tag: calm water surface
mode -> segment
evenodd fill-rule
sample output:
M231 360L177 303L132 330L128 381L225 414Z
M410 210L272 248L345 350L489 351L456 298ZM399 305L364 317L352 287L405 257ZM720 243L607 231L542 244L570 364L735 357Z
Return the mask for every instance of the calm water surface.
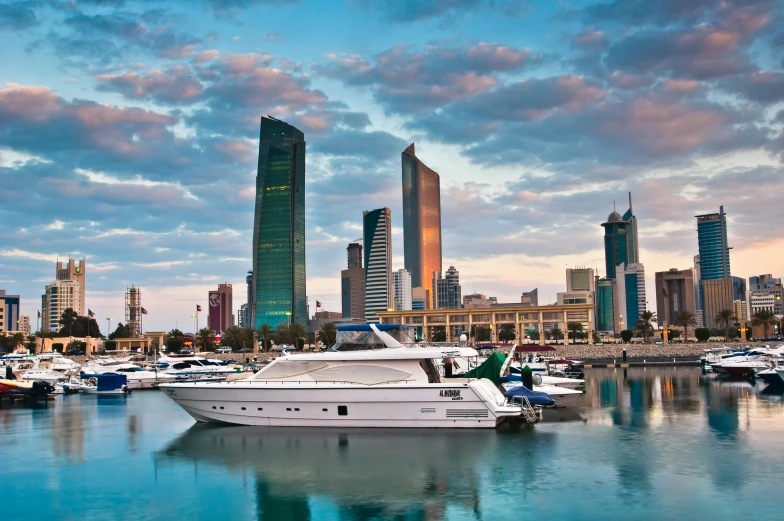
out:
M407 430L279 429L196 425L182 410L157 391L137 392L129 397L60 396L46 407L3 406L0 410L0 520L224 519L300 520L639 519L784 519L781 485L784 480L784 407L781 393L769 393L763 385L716 381L691 368L662 369L594 370L587 374L586 393L576 414L557 413L535 427L511 432Z

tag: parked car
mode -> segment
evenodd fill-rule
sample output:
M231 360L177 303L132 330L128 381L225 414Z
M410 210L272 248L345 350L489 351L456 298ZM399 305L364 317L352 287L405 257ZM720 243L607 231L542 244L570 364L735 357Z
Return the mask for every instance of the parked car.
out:
M193 349L191 348L184 348L179 351L178 350L178 354L183 355L193 355L194 353Z
M228 346L220 346L222 347L217 348L215 352L219 354L224 353L231 353L232 351L232 347Z
M251 353L254 351L250 348L243 348L239 350L238 353Z
M76 349L69 349L66 354L69 356L85 356L85 354L86 354L84 350Z

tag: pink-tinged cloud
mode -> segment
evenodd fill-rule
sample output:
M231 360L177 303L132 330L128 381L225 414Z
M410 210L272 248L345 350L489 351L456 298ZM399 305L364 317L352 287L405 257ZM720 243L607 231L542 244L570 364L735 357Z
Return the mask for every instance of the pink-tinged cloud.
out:
M198 63L202 63L213 60L215 58L220 55L220 51L212 49L214 50L207 50L200 53L194 57L194 61Z
M97 78L103 82L97 89L118 92L129 98L148 99L171 104L189 103L199 99L203 91L203 84L192 75L189 66L180 65L164 70L152 70L143 75L129 72L117 75L102 75Z

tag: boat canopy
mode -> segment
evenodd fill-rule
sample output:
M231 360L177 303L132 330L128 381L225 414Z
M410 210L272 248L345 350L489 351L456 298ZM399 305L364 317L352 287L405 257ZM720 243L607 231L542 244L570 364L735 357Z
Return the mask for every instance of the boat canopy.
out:
M354 351L396 348L414 344L413 328L399 324L352 324L338 326L335 344L329 349L333 351Z
M106 391L120 389L122 386L127 384L127 376L116 374L107 373L103 374L82 374L81 379L94 378L97 380L97 391Z
M498 353L492 353L481 365L469 371L462 376L466 378L484 378L493 382L496 386L501 384L501 371L506 359L505 355Z

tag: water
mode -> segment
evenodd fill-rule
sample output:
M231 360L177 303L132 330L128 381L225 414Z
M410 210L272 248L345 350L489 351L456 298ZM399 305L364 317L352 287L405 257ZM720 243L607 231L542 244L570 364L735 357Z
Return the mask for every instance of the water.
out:
M0 510L3 520L180 519L344 520L595 519L735 519L752 515L759 519L781 519L780 485L784 476L784 407L781 394L768 394L758 385L715 381L690 368L591 370L578 416L567 412L556 413L534 427L508 431L277 429L195 425L191 418L159 392L137 392L129 397L64 396L44 407L3 406L0 410Z

